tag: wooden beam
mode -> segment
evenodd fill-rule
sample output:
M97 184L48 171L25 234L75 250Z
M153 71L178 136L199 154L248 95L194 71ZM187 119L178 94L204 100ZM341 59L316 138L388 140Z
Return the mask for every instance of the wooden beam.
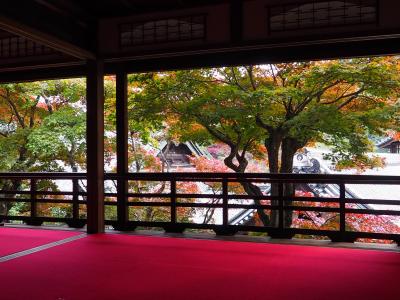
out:
M231 0L230 3L230 20L231 38L231 42L234 44L238 43L242 41L243 23L243 1L241 0Z
M390 35L388 36L379 36L362 39L352 38L346 38L331 40L326 40L265 44L246 45L233 47L219 48L219 47L195 50L191 50L176 52L148 54L117 58L105 58L105 71L109 74L122 67L129 73L142 72L165 71L181 69L233 66L252 64L260 64L292 62L315 60L348 58L387 55L398 55L400 52L400 35Z
M138 9L138 6L131 2L132 1L126 0L117 0L116 2L120 3L122 5L126 8L132 11L136 11L134 10Z
M47 33L36 29L22 23L0 14L0 28L17 35L21 36L45 46L47 46L51 48L80 59L95 59L95 54L88 50L72 43L64 40L52 34Z
M87 233L97 233L104 232L104 85L103 62L98 60L89 60L87 64L87 127Z
M81 64L66 64L60 63L60 64L32 66L27 65L26 67L14 67L3 69L5 68L0 67L0 83L30 82L40 80L47 80L60 79L82 77L86 76L86 66Z
M115 229L121 230L125 230L126 228L127 221L129 221L128 214L127 198L128 186L126 178L126 174L128 173L128 110L127 106L128 98L128 91L127 74L124 72L118 72L116 75L116 129L117 135L116 139L117 165L117 172L118 176L117 185L117 206L118 224Z
M82 17L77 14L72 12L69 8L66 7L66 3L65 1L55 0L57 1L51 0L34 0L34 1L50 10L51 11L62 16L64 16L68 18L73 22L85 29L89 28L88 21L83 19ZM70 6L73 3L69 2Z

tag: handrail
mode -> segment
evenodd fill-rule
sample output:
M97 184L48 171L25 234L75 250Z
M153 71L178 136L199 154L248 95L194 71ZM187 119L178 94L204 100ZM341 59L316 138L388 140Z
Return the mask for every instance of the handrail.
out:
M336 181L346 181L346 183L375 182L375 181L384 182L387 184L400 184L400 176L376 175L359 175L337 174L309 174L287 173L227 173L185 172L163 173L128 173L124 175L119 175L115 173L105 173L105 179L117 179L121 177L140 180L146 179L151 180L158 180L171 178L184 179L191 179L195 178L204 179L217 179L221 178L228 179L245 179L249 178L253 179L274 180L278 179L281 180L287 180L299 182L305 181L310 182L310 181L332 183Z
M0 179L28 179L32 178L45 179L74 179L72 178L86 179L86 173L68 172L16 172L10 173L0 172Z
M354 183L361 184L364 182L369 183L378 181L382 184L400 184L400 176L376 175L359 175L337 174L311 174L277 173L219 173L185 172L163 173L143 173L128 173L125 175L119 175L115 173L105 173L104 175L106 180L114 180L122 177L124 178L141 180L145 179L152 180L158 180L171 178L184 179L191 179L195 178L204 179L217 179L221 178L230 179L245 179L249 178L253 179L274 180L274 179L295 181L320 182L332 183L335 181L346 181L346 183ZM82 172L14 172L12 173L0 172L0 179L27 178L44 178L42 179L51 178L76 178L85 179L87 174Z

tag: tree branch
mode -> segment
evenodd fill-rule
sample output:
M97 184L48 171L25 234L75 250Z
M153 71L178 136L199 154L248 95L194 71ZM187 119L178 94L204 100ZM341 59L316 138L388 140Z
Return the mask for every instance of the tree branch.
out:
M17 108L13 102L10 98L9 92L7 89L7 94L5 98L3 95L3 99L5 99L8 103L15 115L18 121L18 122L22 128L24 128L26 127L23 119L19 113Z
M241 90L246 92L246 90L239 82L236 76L236 74L233 67L231 67L231 70L235 85L237 85Z
M247 71L250 81L252 87L254 91L257 90L257 87L254 80L253 67L254 66L247 66L249 67L245 67L246 71Z
M269 132L273 131L273 127L268 125L264 123L258 113L256 116L256 124L262 128L267 130Z

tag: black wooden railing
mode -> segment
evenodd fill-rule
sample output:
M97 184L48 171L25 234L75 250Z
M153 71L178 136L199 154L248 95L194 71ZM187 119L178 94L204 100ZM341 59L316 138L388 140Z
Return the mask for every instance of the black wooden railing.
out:
M346 184L400 185L400 176L336 175L305 174L223 173L131 173L123 176L115 174L105 174L105 181L117 186L122 184L127 187L125 190L115 189L105 193L105 207L114 208L115 217L106 220L106 224L111 225L120 230L132 230L138 227L160 227L169 232L181 232L187 229L210 229L219 234L234 234L240 231L266 232L272 237L289 238L297 234L326 236L335 241L346 241L351 242L359 238L384 239L400 242L400 232L364 232L350 231L346 225L346 216L352 214L400 216L400 194L398 199L387 200L379 199L362 199L346 198ZM31 173L9 174L1 173L0 180L24 182L25 190L16 190L0 191L0 202L30 202L30 214L21 216L10 216L0 215L0 220L22 220L29 224L40 224L44 222L64 222L74 227L82 227L85 222L85 216L79 213L79 208L86 205L86 193L79 188L78 181L87 179L84 173ZM283 220L285 213L292 211L330 213L336 213L339 217L339 225L337 229L331 230L286 227ZM276 226L251 224L230 224L229 214L230 210L256 210L277 211L279 221ZM318 184L335 184L339 189L339 197L306 197L284 196L284 187L290 185ZM218 209L222 211L221 224L207 223L196 223L179 219L178 211L183 208ZM232 193L229 187L233 184L240 185L245 183L251 183L260 186L274 185L279 187L276 194L272 196L268 193L255 196L244 193ZM61 203L70 205L72 213L64 217L52 217L38 215L37 205L41 203ZM212 192L205 187L201 193L187 193L179 191L179 185L184 182L213 183L219 185L219 193ZM41 180L70 180L72 184L72 191L42 191L37 187ZM147 208L165 208L169 214L158 220L135 217L135 210ZM162 192L155 192L154 189L146 192L137 188L139 182L151 182L166 185ZM302 206L301 202L316 202L337 204L329 207ZM398 206L399 210L387 209L372 209L365 206L369 204ZM70 199L55 199L41 198L45 196L70 196ZM210 203L201 202L201 199L218 199ZM240 203L234 200L249 200L252 202ZM345 204L355 204L359 207L349 207ZM266 200L261 202L253 200Z
M144 220L126 221L121 228L133 229L139 226L162 227L167 231L174 232L181 232L188 228L213 230L218 234L233 234L239 231L245 231L266 232L273 237L289 238L297 234L327 236L335 241L347 241L351 242L359 238L384 239L394 240L400 243L400 234L392 232L362 232L348 231L346 227L346 214L364 214L377 215L400 216L400 210L357 208L346 208L347 203L364 205L368 204L395 205L400 206L400 195L398 200L364 199L352 199L346 198L346 184L400 185L400 176L370 176L348 175L292 174L263 174L247 173L243 174L227 173L212 174L208 173L166 173L158 174L144 173L142 174L129 174L125 176L107 174L106 179L120 181L124 179L127 183L141 181L168 182L171 189L166 193L135 193L129 192L124 195L125 199L119 202L106 202L106 205L124 205L126 209L130 207L168 207L170 211L170 217L168 221L151 222ZM339 217L339 230L326 230L303 228L286 228L283 221L284 211L308 211L338 213ZM228 222L228 213L230 209L261 209L271 211L278 211L279 221L277 226L233 225ZM338 197L333 198L321 197L289 197L283 195L284 186L288 184L309 184L321 183L338 185L340 193ZM177 221L177 210L179 208L217 208L222 209L222 224L205 224L182 222ZM256 184L274 184L279 186L277 195L273 196L266 194L257 196L242 194L241 195L229 193L228 184L245 182ZM191 194L179 193L176 188L178 182L212 182L221 184L221 193L216 195L212 193ZM315 207L297 205L292 203L306 202L336 203L338 207ZM269 204L249 204L231 203L230 199L270 200ZM188 203L177 199L203 199L205 198L221 199L218 203ZM105 193L109 197L118 197L118 193ZM154 201L155 198L164 199L168 197L169 201ZM137 201L136 199L146 199L147 197L153 201ZM108 224L118 224L118 222L109 220ZM129 201L130 197L135 201Z
M72 227L81 228L86 224L86 215L80 215L80 209L87 205L85 188L80 188L79 181L86 181L86 173L0 173L0 180L2 189L0 189L0 205L4 206L0 208L0 222L6 220L18 220L23 221L29 225L40 225L44 222L48 222L65 223ZM70 213L62 217L42 215L39 206L43 204L63 205L69 206ZM9 213L5 214L7 210L5 206L10 203L24 203L29 207L29 211L19 215L14 215ZM65 185L70 185L70 191L58 191L54 184L61 180ZM45 182L52 183L56 190L50 188L45 184L40 184Z

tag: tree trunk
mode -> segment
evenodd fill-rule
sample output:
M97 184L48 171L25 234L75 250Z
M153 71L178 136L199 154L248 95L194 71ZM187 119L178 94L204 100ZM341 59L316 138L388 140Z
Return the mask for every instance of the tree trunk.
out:
M270 131L269 134L268 138L266 138L264 143L267 150L268 159L269 171L271 173L279 173L279 152L282 140L282 134L279 129L275 131Z
M273 174L274 173L279 173L279 151L281 146L282 138L282 131L278 129L274 131L269 131L269 135L267 139L265 139L265 146L267 150L269 168L269 172ZM271 210L269 226L278 227L279 221L279 214L277 210ZM270 196L279 196L279 185L277 184L271 183ZM275 206L279 205L277 200L271 200L271 205Z
M230 153L224 160L225 165L237 173L244 173L247 167L248 163L244 152L240 156L239 152L238 147L231 145L230 149L232 149ZM257 186L249 182L239 182L247 194L251 196L263 196L261 189ZM269 217L262 208L258 208L257 212L264 226L269 226L270 222L270 218ZM256 205L262 205L261 200L257 199L253 199ZM235 164L234 161L235 157L238 163L239 164Z
M267 149L270 173L286 173L291 174L293 171L293 161L295 153L304 146L304 143L295 139L288 137L284 137L282 130L278 129L275 131L269 131L269 136L265 141L265 145ZM295 185L292 183L285 183L283 186L282 196L287 197L293 197L295 192ZM278 227L279 223L279 214L278 210L272 210L269 225L273 227ZM292 211L284 211L284 227L290 227L292 223ZM279 184L271 184L270 196L279 196ZM272 199L271 204L278 207L279 201L273 200ZM292 205L292 201L285 201L283 205L288 206ZM279 153L281 155L280 166L279 165Z
M297 140L292 138L285 138L282 140L281 155L281 164L280 173L286 173L290 174L293 173L293 162L296 152L304 146L304 144ZM285 183L283 187L283 196L288 197L294 197L295 193L295 184L291 183ZM289 228L292 224L293 218L293 211L289 210L284 211L284 226ZM292 205L293 201L285 201L283 206L288 206Z
M259 187L249 182L241 182L241 184L247 194L251 196L263 196L263 194ZM264 226L270 226L271 220L269 216L265 213L264 209L258 207L257 212ZM262 205L261 200L257 199L254 199L254 203L257 205Z

